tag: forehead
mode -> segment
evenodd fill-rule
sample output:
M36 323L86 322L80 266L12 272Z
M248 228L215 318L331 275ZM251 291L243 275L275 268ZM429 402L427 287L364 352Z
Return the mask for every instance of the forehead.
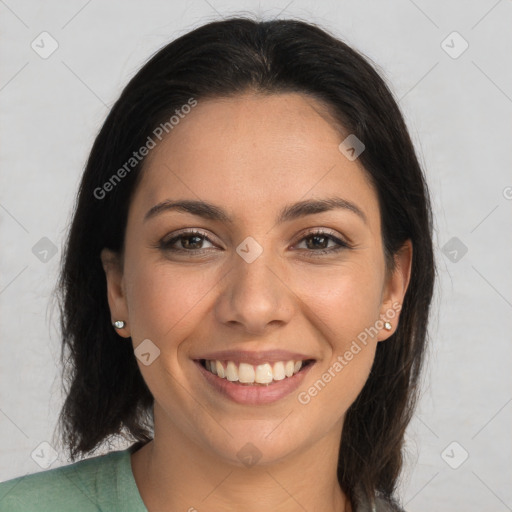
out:
M241 220L280 209L280 206L301 200L337 195L358 203L369 218L378 214L377 197L359 160L350 161L339 151L338 146L347 135L333 121L325 107L313 98L297 93L283 93L270 95L246 94L230 98L199 100L197 104L150 153L146 161L144 173L131 206L140 216L157 203L169 199L200 199L225 206L232 216Z

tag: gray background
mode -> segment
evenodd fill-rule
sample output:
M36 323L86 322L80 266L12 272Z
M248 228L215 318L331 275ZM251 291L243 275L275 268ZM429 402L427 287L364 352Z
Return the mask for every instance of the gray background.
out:
M408 511L512 511L511 460L512 387L511 382L512 273L511 268L512 200L511 149L512 77L510 58L512 46L512 2L508 0L457 1L395 0L389 2L277 0L271 2L203 0L183 1L46 1L0 0L1 66L0 84L1 176L0 203L1 268L0 279L0 481L42 470L30 456L43 443L51 441L62 400L58 363L60 351L57 310L52 308L51 298L64 239L78 182L95 134L124 85L151 54L172 39L205 22L232 14L255 13L265 17L293 17L316 22L364 53L378 65L399 100L431 186L436 219L435 240L439 275L430 330L432 341L420 405L407 433L408 459L399 490ZM31 48L33 40L39 52L51 50L51 39L39 35L46 30L59 46L46 60ZM61 453L51 468L69 463ZM465 40L470 45L461 55Z

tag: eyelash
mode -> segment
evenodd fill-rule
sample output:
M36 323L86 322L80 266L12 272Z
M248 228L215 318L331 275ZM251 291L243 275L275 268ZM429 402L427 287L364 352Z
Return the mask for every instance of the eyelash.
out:
M211 243L213 243L205 233L195 230L190 230L179 234L168 240L162 239L157 246L159 249L175 253L187 253L197 255L202 255L209 249L201 249L193 250L171 248L173 244L181 239L196 236L205 239ZM304 235L298 242L317 236L325 237L338 244L338 246L333 248L316 250L312 249L306 249L306 251L313 253L315 257L338 252L345 249L351 249L352 247L349 243L335 236L331 232L324 230L315 230Z

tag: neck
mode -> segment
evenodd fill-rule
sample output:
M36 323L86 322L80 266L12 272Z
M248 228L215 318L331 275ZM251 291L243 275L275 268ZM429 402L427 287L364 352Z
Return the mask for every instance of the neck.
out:
M351 507L338 482L336 473L341 427L323 437L315 444L301 451L273 463L241 467L219 457L195 443L174 425L166 423L164 428L158 430L155 416L155 438L132 455L132 470L141 496L149 512L163 512L180 510L191 512L235 511L256 512L263 510L272 510L276 512L295 512L299 510L330 510L338 512L351 512Z

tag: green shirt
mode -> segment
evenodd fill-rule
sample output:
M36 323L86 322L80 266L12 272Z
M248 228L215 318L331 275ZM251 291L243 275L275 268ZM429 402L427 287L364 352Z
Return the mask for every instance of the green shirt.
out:
M65 466L19 477L0 483L0 512L148 512L140 495L132 472L130 455L139 448L140 444L136 443L126 450L113 452L87 459ZM359 499L354 508L354 512L405 512L400 508L394 506L377 496L374 508L364 499Z
M135 448L135 444L125 450L112 452L107 454L79 461L72 464L19 477L0 483L0 512L144 512L148 512L140 495L132 472L130 455Z

